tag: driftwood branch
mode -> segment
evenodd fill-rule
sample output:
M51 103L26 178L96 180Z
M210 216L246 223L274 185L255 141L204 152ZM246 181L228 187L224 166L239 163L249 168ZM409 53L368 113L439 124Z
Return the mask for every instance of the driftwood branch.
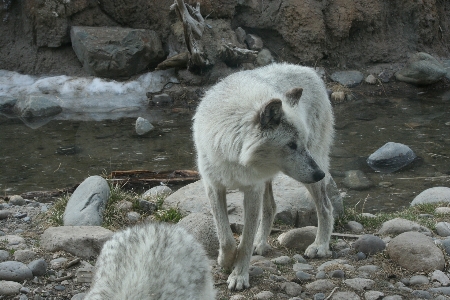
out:
M200 4L199 2L195 8L188 4L185 4L183 0L175 0L174 4L171 5L170 9L175 11L178 17L183 24L185 42L190 54L188 67L196 67L202 69L209 66L210 64L206 54L203 50L203 46L201 40L205 26L205 22L200 12Z
M220 56L223 61L228 65L233 66L237 66L241 64L242 63L251 63L255 61L257 57L259 51L255 51L236 47L237 46L223 44L220 51Z

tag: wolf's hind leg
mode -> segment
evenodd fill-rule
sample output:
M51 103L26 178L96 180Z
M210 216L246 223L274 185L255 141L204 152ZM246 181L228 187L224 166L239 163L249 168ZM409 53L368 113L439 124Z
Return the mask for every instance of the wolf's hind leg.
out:
M225 187L219 186L215 186L205 183L207 193L211 206L216 226L220 246L218 260L218 264L224 268L229 270L233 267L236 255L236 244L229 223L226 199L226 191Z
M270 234L276 210L276 204L274 200L272 187L272 183L273 182L269 181L265 183L265 188L262 207L260 215L260 221L254 244L254 253L259 255L263 255L269 251L271 247L268 243L268 238Z
M313 198L316 206L318 221L318 228L316 237L314 243L309 246L305 251L305 255L311 258L318 257L327 257L331 256L331 252L329 249L329 244L334 222L333 211L333 207L326 193L326 184L329 179L329 175L317 183L305 185Z

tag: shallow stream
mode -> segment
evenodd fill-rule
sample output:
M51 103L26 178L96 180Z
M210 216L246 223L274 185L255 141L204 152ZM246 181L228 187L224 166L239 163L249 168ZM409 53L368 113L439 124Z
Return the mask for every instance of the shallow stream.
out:
M20 120L0 115L0 190L2 194L19 194L23 192L71 187L90 175L106 174L118 170L140 170L163 171L179 169L195 169L195 155L191 135L191 118L194 111L170 108L150 108L130 111L125 116L114 120L89 121L81 120L53 120L35 129L28 127ZM415 196L426 189L435 186L450 186L450 92L441 91L421 94L413 98L394 98L376 97L339 104L334 107L336 118L336 137L331 159L332 163L331 170L337 184L344 196L345 206L357 205L357 209L367 212L390 211L409 205ZM407 144L420 158L406 168L390 174L376 173L368 167L365 161L369 155L389 141ZM374 187L364 191L348 190L342 183L344 171L362 169L374 183ZM137 116L147 117L157 127L149 136L141 137L135 133L134 124Z

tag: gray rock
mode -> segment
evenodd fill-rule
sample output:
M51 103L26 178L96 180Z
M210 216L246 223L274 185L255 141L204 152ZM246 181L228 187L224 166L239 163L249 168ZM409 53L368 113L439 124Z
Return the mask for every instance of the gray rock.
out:
M148 190L142 194L142 198L146 199L147 200L157 200L158 197L160 197L164 198L170 195L173 191L168 186L162 185L158 185L160 186L156 186Z
M327 296L323 293L318 293L314 295L314 300L324 300L326 297Z
M358 71L340 71L332 74L331 77L332 80L341 84L348 87L354 87L360 84L363 79L364 78L362 73Z
M5 241L5 245L7 249L22 249L26 248L26 243L25 239L19 236L15 235L4 235L6 236L2 236L0 240Z
M306 259L301 255L299 254L295 254L293 257L294 260L299 263L307 263Z
M57 98L55 96L47 95L27 95L24 99L20 99L16 104L14 108L15 113L26 120L47 118L54 116L62 112L62 109L58 102Z
M432 273L431 278L432 279L430 280L439 282L442 286L449 286L450 284L450 280L448 276L443 272L440 270L436 270Z
M318 271L331 270L329 269L334 268L336 269L341 267L341 265L343 265L347 263L347 261L342 259L336 259L334 260L328 261L321 264L317 269Z
M383 223L378 233L382 235L387 235L391 234L394 235L410 231L415 231L427 234L427 235L431 235L431 231L427 228L415 222L408 220L400 218L397 218L390 220Z
M283 282L281 285L281 289L284 290L287 295L292 296L298 296L301 294L302 290L301 286L298 284L294 282Z
M354 233L360 233L364 231L364 228L362 224L358 222L354 221L349 221L345 226L345 228L349 230Z
M155 203L145 200L141 200L143 199L139 200L139 207L142 211L146 213L151 214L155 211L157 210L157 206Z
M439 207L435 209L435 214L450 214L450 207Z
M449 254L450 256L450 239L447 239L442 241L442 245L444 249L448 256Z
M262 49L258 54L256 60L256 61L259 66L264 66L270 64L274 62L274 59L271 53L268 49Z
M358 252L362 252L367 255L371 255L375 254L384 250L386 246L386 243L380 238L376 236L370 234L366 234L361 237L353 244L353 248Z
M301 281L310 281L312 279L312 275L302 271L297 271L296 273L296 277Z
M405 232L392 239L388 245L387 252L390 258L399 265L408 270L414 272L430 272L436 270L443 270L445 265L445 260L442 251L434 244L430 238L419 232Z
M60 258L56 258L50 261L50 267L55 270L60 269L64 267L68 261L68 259L64 257L58 257Z
M34 251L25 249L26 250L18 250L14 252L14 257L16 261L22 262L24 263L32 260L35 258L36 254Z
M5 250L0 250L0 262L2 262L8 260L9 256L9 252Z
M367 258L366 254L365 254L362 252L358 252L355 256L355 258L357 261L366 259Z
M267 299L271 299L274 295L272 292L268 291L264 291L260 292L254 296L254 299L263 300Z
M375 283L374 281L370 279L360 278L351 278L353 279L348 279L344 281L345 284L352 288L356 290L361 291L368 289L371 289Z
M113 78L118 77L128 77L143 71L150 66L155 66L164 59L165 54L160 40L156 32L151 30L114 27L94 27L72 26L70 33L73 48L77 56L84 68L89 74L101 77Z
M369 84L372 84L373 85L377 83L377 79L374 75L370 74L365 78L365 82Z
M163 93L163 94L154 95L152 98L152 102L154 105L161 106L170 105L173 103L173 99L167 94Z
M274 198L277 203L277 208L275 220L282 223L299 227L313 225L317 224L317 218L314 202L304 185L283 174L279 174L274 178L273 185ZM203 182L199 180L180 189L165 199L164 204L164 208L171 207L178 207L183 214L198 212L210 213L211 210L209 201L205 193ZM243 226L243 194L236 190L228 190L227 195L228 215L230 223L234 231L240 233ZM327 193L333 205L335 217L343 212L343 206L342 199L334 181L331 178L327 185Z
M9 204L11 205L22 206L26 204L25 198L24 200L20 195L14 195L9 198Z
M423 275L414 275L416 276L412 276L409 280L409 285L413 286L414 285L418 285L429 284L429 281L427 277Z
M327 279L320 279L306 285L305 287L308 291L313 292L322 292L326 291L331 290L335 287L335 284L331 281Z
M348 291L345 291L341 292L337 292L334 294L333 295L331 299L334 300L359 300L361 299L356 293Z
M345 277L345 272L342 270L335 270L331 271L329 275L330 275L331 278L341 278L341 279Z
M113 232L107 229L97 226L62 226L60 227L51 227L44 231L41 237L41 247L48 251L56 251L63 250L82 258L89 259L90 257L98 255L103 245L113 234Z
M432 299L432 295L427 291L419 290L415 290L410 294L414 297L421 299Z
M413 161L416 157L415 153L407 146L403 144L399 143L392 142L388 142L373 153L368 157L367 162L370 167L375 170L384 173L389 173L394 172L404 167Z
M194 213L185 217L178 222L176 226L180 226L184 228L190 233L200 242L210 258L216 259L218 255L219 245L219 241L217 235L216 228L213 217L210 215L199 213Z
M242 44L245 44L245 39L246 35L247 35L245 31L242 27L237 27L235 31L238 42Z
M313 270L313 266L309 265L311 264L299 263L297 263L293 265L293 270L296 272L300 271L304 271Z
M30 269L24 264L20 262L12 261L8 261L0 263L0 280L3 280L19 282L29 279L33 279L33 275Z
M434 187L426 190L422 192L414 198L412 202L411 201L411 206L418 205L416 204L434 203L443 202L450 203L450 188L448 187Z
M278 242L283 246L287 248L297 250L303 252L307 249L307 247L313 243L315 239L317 232L317 227L310 226L294 229L293 229L281 234L278 238Z
M395 73L395 76L397 80L418 85L425 85L434 83L442 79L446 74L446 70L443 65L430 55L424 52L420 52L413 55L409 60L407 65L401 70Z
M377 300L382 299L383 296L384 298L384 293L377 291L367 291L369 292L365 292L364 295L365 300Z
M440 222L436 224L436 231L440 236L445 237L450 236L450 223L446 222Z
M324 271L320 271L318 272L317 272L315 276L317 280L320 279L326 279L327 277L326 272Z
M274 281L277 282L284 282L288 280L282 276L274 275L275 274L270 274L269 277L269 279Z
M374 185L361 170L350 170L345 172L345 177L343 181L343 184L347 187L354 190L365 190L370 188L374 186Z
M91 283L93 279L94 275L95 268L93 266L89 266L87 265L83 267L77 269L76 274L77 282L80 283Z
M292 259L288 256L279 256L281 257L277 257L271 260L273 263L283 265L291 263Z
M375 265L366 265L358 268L357 271L360 273L371 275L376 273L379 269L379 267Z
M28 264L28 268L32 271L33 276L42 276L46 274L47 272L47 264L44 259L38 259L33 261Z
M382 299L384 300L403 300L403 298L399 295L389 295L391 296L387 296Z
M437 293L446 295L450 295L450 287L440 287L436 288L430 288L428 291L432 293Z
M245 42L247 45L248 49L253 50L259 51L264 47L262 39L258 36L253 34L247 34L245 38Z
M8 218L11 214L11 212L6 210L0 210L0 220L3 220Z
M70 198L66 207L63 218L64 226L98 226L102 224L103 218L103 213L110 194L110 189L106 180L100 176L90 176L79 185Z
M133 211L127 213L127 218L128 220L131 224L135 224L140 221L141 217L142 216L138 213Z
M20 290L22 287L22 286L19 282L1 280L0 283L0 295L3 296L14 296L18 294L19 294Z
M154 128L154 127L147 119L140 117L138 117L135 123L135 130L138 135L143 135L153 130Z
M13 114L13 108L17 101L17 98L6 96L0 96L0 113L3 113L9 115Z

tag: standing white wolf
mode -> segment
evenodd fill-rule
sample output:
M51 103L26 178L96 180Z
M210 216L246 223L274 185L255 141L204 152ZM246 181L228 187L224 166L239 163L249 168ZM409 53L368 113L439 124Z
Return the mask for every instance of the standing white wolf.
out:
M239 290L249 287L249 263L253 250L258 254L262 254L271 247L267 243L273 221L276 207L273 197L271 180L280 171L304 184L314 199L318 215L318 229L315 242L307 248L305 254L309 257L323 257L331 255L329 248L329 241L333 226L333 208L325 189L329 165L329 152L333 137L333 126L334 120L331 107L324 84L312 68L288 64L273 64L253 70L238 72L227 77L208 91L197 108L193 126L195 143L198 156L198 167L203 179L215 219L220 245L218 261L220 265L226 268L234 267L228 278L228 288ZM244 226L241 242L237 248L229 224L226 200L226 188L238 188L244 192Z
M84 299L89 300L122 300L126 299L135 300L214 300L216 293L213 286L213 281L206 253L200 244L182 227L160 223L149 223L142 225L136 226L117 233L108 241L104 245L96 263L97 268L91 289Z

